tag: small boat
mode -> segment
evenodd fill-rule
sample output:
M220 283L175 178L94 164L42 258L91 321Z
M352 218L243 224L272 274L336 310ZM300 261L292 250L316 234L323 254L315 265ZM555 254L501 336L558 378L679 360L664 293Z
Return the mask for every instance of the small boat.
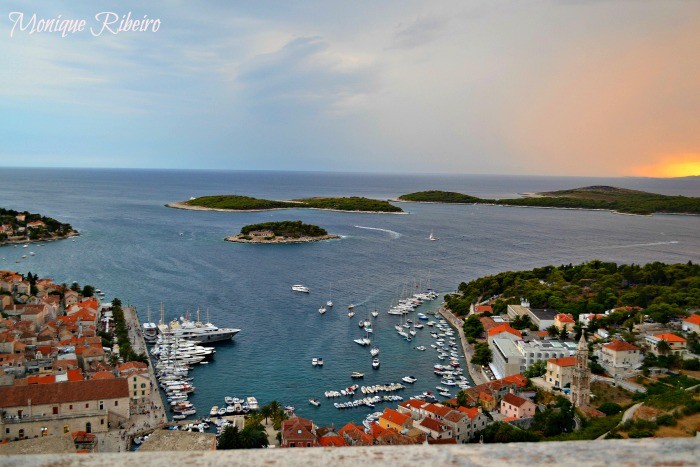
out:
M28 248L29 246L30 245L27 244L23 245L23 248Z
M317 366L318 364L318 359L317 357L313 357L312 360L312 366Z
M380 360L378 358L374 358L372 362L372 365L373 369L378 369L380 366Z
M323 363L324 363L322 358L320 357L318 357L317 360L317 366L321 367L322 365L323 367Z
M372 316L376 318L377 317L379 316L379 311L376 309L371 312Z
M355 308L355 305L353 304L349 304L347 308L351 310Z
M356 372L357 371L353 372L352 371L351 378L356 379L360 379L364 377L364 373Z
M172 418L175 420L184 420L186 417L186 415L180 414L176 415L175 414ZM75 241L74 239L73 241Z
M422 351L424 351L427 349L423 346L418 346L417 345L416 350Z
M435 241L439 240L439 238L435 236L433 231L431 229L431 232L428 238L431 241Z
M348 314L348 317L351 318L355 315L354 311L350 311Z
M322 306L322 307L318 309L318 311L320 314L324 314L327 310L327 308Z
M210 413L211 416L216 416L218 413L219 407L215 405L211 408Z
M326 303L327 307L333 307L332 294L332 286L329 290L329 299Z
M228 414L230 415L235 413L236 412L236 408L232 405L228 405L225 409L226 414Z
M370 353L373 357L379 354L379 350L378 347L373 347L370 351Z
M300 284L296 284L291 287L292 291L300 292L305 293L309 293L310 291L311 290L307 287Z
M406 376L402 378L402 381L411 384L415 383L417 380L418 379L412 376Z
M35 254L33 251L29 253L30 256L34 256Z
M229 396L225 396L225 402L227 405L231 405L235 402L234 401L233 397Z
M219 416L225 416L226 414L227 409L222 407L223 408L219 408L217 413L218 413Z
M320 401L318 399L314 398L310 399L309 398L309 402L313 405L318 407L319 405L320 407Z

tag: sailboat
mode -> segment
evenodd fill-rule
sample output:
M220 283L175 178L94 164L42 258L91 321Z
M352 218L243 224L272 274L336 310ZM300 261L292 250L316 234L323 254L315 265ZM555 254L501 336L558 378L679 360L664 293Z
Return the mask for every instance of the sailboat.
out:
M431 232L428 238L428 240L432 241L436 241L440 239L439 238L435 236L433 230L431 230Z
M329 290L329 299L326 303L327 307L333 307L332 294L332 285Z

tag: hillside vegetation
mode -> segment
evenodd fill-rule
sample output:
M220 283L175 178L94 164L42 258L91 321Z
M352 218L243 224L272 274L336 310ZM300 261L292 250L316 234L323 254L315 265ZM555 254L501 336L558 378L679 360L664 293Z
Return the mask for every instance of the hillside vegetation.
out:
M569 208L592 209L602 209L616 211L623 213L636 214L669 213L700 214L700 197L671 196L607 186L590 186L576 189L537 193L538 196L508 199L483 199L459 193L433 190L413 193L399 196L399 200L421 202L465 203L510 205L515 206Z
M283 221L279 222L270 222L248 225L244 226L241 230L241 235L247 235L253 231L269 231L273 232L275 236L290 238L311 237L319 237L329 235L326 230L318 226L309 224L305 224L300 221Z
M184 202L185 205L215 209L238 210L257 210L303 208L330 209L344 211L391 212L402 212L401 208L394 206L386 201L372 199L361 197L320 197L300 199L289 201L280 201L261 199L247 196L233 195L214 195L201 197Z
M461 283L458 288L459 293L446 297L448 307L459 315L467 315L470 304L492 299L494 313L505 312L507 304L520 304L520 297L526 298L533 308L555 309L563 313L570 313L576 318L583 313L600 313L615 308L626 307L603 318L613 324L628 324L632 322L640 322L640 318L647 316L657 322L666 323L676 316L687 315L687 310L700 308L700 266L690 262L683 264L667 264L656 262L643 265L621 265L596 260L578 265L547 266L526 271L509 271Z

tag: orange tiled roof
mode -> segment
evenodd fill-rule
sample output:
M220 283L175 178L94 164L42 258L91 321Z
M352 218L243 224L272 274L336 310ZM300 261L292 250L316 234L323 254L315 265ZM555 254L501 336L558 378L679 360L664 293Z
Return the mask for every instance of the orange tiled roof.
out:
M388 421L395 424L399 425L403 425L406 421L410 419L410 417L390 408L386 408L384 412L380 417L380 418Z
M108 371L100 371L93 374L91 379L96 380L113 379L117 377L112 373Z
M460 407L457 409L461 412L466 414L472 420L477 417L480 413L479 409L475 407Z
M614 340L608 343L603 346L614 351L624 351L639 350L639 348L627 342L619 340Z
M425 402L417 399L410 399L406 401L405 401L400 404L399 405L405 408L414 408L419 409L429 404Z
M350 445L342 436L334 435L332 436L324 436L319 439L321 446L328 447L341 447Z
M516 385L517 387L522 388L526 386L527 386L527 378L521 374L514 374L501 379L496 381L502 381L508 383L512 383Z
M683 321L694 324L699 325L700 325L700 315L696 314L693 314L691 315L683 320Z
M479 305L474 307L476 308L475 309L476 313L480 313L489 312L489 313L493 312L493 310L492 306L488 305Z
M676 342L681 343L686 342L686 339L671 333L664 333L656 335L654 337L664 340L668 342Z
M572 315L564 313L560 313L555 316L555 320L557 320L563 323L575 323L575 321Z
M440 404L429 404L424 408L426 411L437 415L443 417L449 413L452 409L449 408Z
M566 357L552 358L547 360L548 363L552 363L558 366L563 367L574 366L576 363L576 357L570 356L571 357Z
M504 396L503 401L516 407L520 407L521 406L527 402L527 400L514 394L510 393L509 393Z
M489 336L493 336L499 334L503 332L507 332L522 338L522 333L514 328L507 324L502 324L489 330L488 333Z
M0 407L10 407L25 406L30 398L33 405L40 405L104 399L129 398L128 381L120 378L108 380L94 380L25 386L14 386L0 387Z
M448 427L442 424L438 421L434 419L426 417L420 424L422 426L438 433L442 433L448 431Z

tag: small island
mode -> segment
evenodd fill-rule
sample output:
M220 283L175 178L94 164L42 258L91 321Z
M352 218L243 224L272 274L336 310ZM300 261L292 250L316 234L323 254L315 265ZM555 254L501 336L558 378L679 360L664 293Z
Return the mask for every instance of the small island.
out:
M227 237L225 241L240 243L273 244L300 243L305 243L340 238L339 236L330 234L324 229L318 226L309 224L303 224L302 221L282 221L280 222L270 222L248 225L244 226L238 235Z
M401 201L439 203L485 204L531 207L606 210L624 214L649 215L656 213L700 215L700 197L672 196L614 187L608 186L590 186L575 189L525 194L523 198L503 199L484 199L460 193L434 190L418 192L402 195L396 200Z
M78 235L78 232L74 230L70 224L60 222L50 217L44 216L26 211L20 212L15 210L0 208L0 245L25 243L54 240L70 237Z
M195 198L185 201L166 204L167 207L182 209L197 210L236 211L243 212L282 209L297 209L301 208L363 213L403 213L402 209L389 203L388 201L372 199L361 197L315 197L281 201L275 200L260 199L252 197L239 195L214 195Z

